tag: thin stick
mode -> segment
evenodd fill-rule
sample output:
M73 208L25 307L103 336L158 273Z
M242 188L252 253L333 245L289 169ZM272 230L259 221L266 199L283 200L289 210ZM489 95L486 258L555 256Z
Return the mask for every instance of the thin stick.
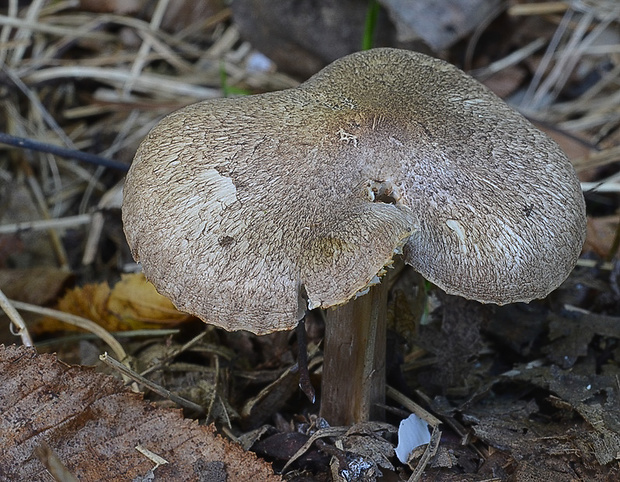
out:
M10 224L0 225L0 234L12 234L27 231L34 231L45 230L54 228L56 229L72 227L90 223L92 218L92 214L81 214L83 215L78 215L55 219L39 220L24 222Z
M483 18L477 26L475 30L471 35L467 45L465 53L464 66L465 71L470 71L475 48L480 38L494 20L505 11L506 7L503 3L500 3Z
M608 182L602 181L597 182L582 182L581 185L583 192L620 192L620 183Z
M321 438L330 437L337 437L342 435L347 432L347 427L326 427L328 428L323 428L316 431L311 436L304 444L288 461L282 469L281 472L284 473L289 466L300 457L305 453L306 453L313 443Z
M6 25L2 25L0 32L0 44L8 46L0 51L0 63L4 63L6 59L8 52L11 47L7 44L11 34L12 29ZM17 16L19 6L17 0L10 0L8 3L8 16L12 18L16 18ZM22 41L17 41L15 45L20 45ZM24 43L28 44L27 42Z
M45 467L50 474L56 481L63 482L78 482L78 480L63 463L59 457L49 445L45 441L41 441L34 449L34 454Z
M107 355L109 354L105 353L99 356L100 360L123 375L146 387L164 397L178 404L179 405L201 414L205 411L204 407L173 393L157 384L141 376L116 360Z
M532 107L534 97L541 82L544 74L547 70L553 58L554 52L556 51L565 31L572 20L573 11L569 9L565 13L560 24L557 28L539 64L520 104L520 109L531 109Z
M43 82L59 79L68 79L81 78L94 79L115 87L121 88L131 77L130 72L121 69L75 66L61 66L33 72L25 76L25 80L32 83ZM180 81L173 77L155 74L143 74L135 79L135 83L132 87L132 91L154 94L159 93L168 97L182 95L200 99L217 98L223 96L219 89L208 88Z
M127 171L129 166L125 164L88 153L73 149L65 148L51 144L21 137L14 136L0 131L0 143L31 150L53 154L61 157L78 160L97 165L111 168L123 171Z
M26 178L32 194L40 212L44 219L49 220L53 218L49 211L47 202L42 189L38 181L29 165L25 163L23 165L26 172ZM47 232L50 242L55 253L60 268L67 270L69 269L68 257L60 236L56 230L52 229L48 229Z
M555 14L564 12L570 8L569 2L563 1L556 1L554 2L546 2L538 4L519 4L513 5L508 8L508 14L512 16L537 16L542 15Z
M44 0L34 0L29 6L26 13L26 17L24 23L25 25L19 28L14 37L17 40L27 39L31 36L33 27L41 23L37 21L39 16L40 11L44 4ZM13 54L10 60L10 64L14 65L18 65L22 60L28 45L19 45L13 52Z
M441 436L442 432L435 426L431 435L431 439L415 469L412 474L408 480L408 482L415 482L419 481L421 477L423 472L431 458L435 455L438 449Z
M205 330L196 336L179 348L174 350L170 353L159 360L159 362L151 366L140 373L141 376L146 376L146 375L163 367L164 365L177 356L190 348L201 340L207 335L208 331Z
M124 97L128 95L132 90L133 85L146 65L147 57L151 49L152 42L151 37L145 37L141 45L135 60L131 68L130 75L122 89L122 96ZM149 28L154 31L158 29L160 25L169 2L169 0L159 0L156 6L149 25Z
M605 270L614 270L614 263L608 262L604 262L599 260L587 259L578 259L577 262L577 266L587 268L593 268Z
M573 160L573 164L578 172L590 168L598 167L616 162L620 157L620 146L615 146L598 152L594 152L585 157Z
M60 126L56 120L45 107L37 94L23 82L19 76L11 69L5 66L1 66L2 71L13 83L28 99L31 103L34 109L45 123L68 148L75 149L73 142Z
M16 308L21 310L39 314L57 319L61 321L84 329L96 335L104 341L112 350L118 359L123 360L127 360L127 354L122 346L109 332L99 325L88 319L75 315L56 310L18 301L10 300L10 303Z
M527 45L513 52L505 57L490 64L483 68L470 71L469 73L477 79L481 81L513 65L515 65L529 57L535 52L544 46L545 42L543 38L538 38Z
M0 15L0 25L22 29L27 29L33 32L38 32L61 36L73 36L75 39L84 37L101 42L110 41L117 38L114 34L109 34L100 32L61 26L52 25L42 22L32 21L14 17ZM31 44L27 36L22 36L25 40L24 45L24 49ZM18 56L14 55L9 64L14 65L20 64L16 61Z
M0 288L0 306L8 316L12 323L18 330L16 334L21 337L23 345L30 347L34 346L32 339L27 329L25 322L14 306L14 302L11 302Z
M387 396L401 405L402 405L412 413L413 413L430 425L436 427L442 423L439 419L423 408L408 397L403 394L392 387L388 385L387 388Z

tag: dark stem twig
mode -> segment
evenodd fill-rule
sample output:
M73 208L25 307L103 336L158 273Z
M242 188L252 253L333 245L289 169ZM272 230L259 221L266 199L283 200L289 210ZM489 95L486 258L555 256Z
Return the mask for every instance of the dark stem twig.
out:
M299 383L300 388L312 403L315 403L316 397L314 388L311 382L308 368L307 345L307 341L305 323L305 315L297 326L298 357Z
M89 163L122 171L128 171L129 165L116 161L112 160L96 155L73 149L65 148L51 144L45 143L31 139L14 136L0 131L0 143L32 150L40 152L45 152L69 159L73 159Z

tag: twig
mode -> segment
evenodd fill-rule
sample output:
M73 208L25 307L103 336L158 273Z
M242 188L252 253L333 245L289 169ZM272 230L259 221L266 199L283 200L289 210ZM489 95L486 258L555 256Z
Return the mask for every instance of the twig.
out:
M131 72L121 69L75 66L64 66L60 67L52 67L26 75L27 82L44 82L64 78L72 79L77 78L89 78L120 88L131 78ZM133 91L153 94L158 93L171 97L182 95L200 99L215 98L222 97L220 89L207 88L178 80L172 77L162 75L142 73L135 81L132 87Z
M218 394L219 384L218 382L220 374L219 370L220 370L219 358L216 354L214 357L214 365L215 363L214 372L214 382L212 385L212 396L206 411L206 421L211 420L211 418L215 404L216 399L220 396ZM226 413L226 418L228 422L228 426L232 428L231 426L229 417L227 415L226 410L223 411Z
M37 94L23 82L19 76L12 70L5 65L1 66L2 71L13 83L28 99L33 107L45 123L68 148L76 150L73 142L60 126L56 120L45 107Z
M81 29L76 29L72 27L57 26L31 20L18 18L2 15L0 15L0 25L11 27L15 27L19 29L27 29L31 32L38 32L61 36L66 36L71 35L76 38L87 37L90 39L102 42L106 41L110 41L117 38L116 35ZM20 63L16 61L18 56L14 55L10 65L16 65ZM20 37L26 40L25 45L30 45L30 39L25 36ZM20 42L18 46L22 44Z
M152 41L152 37L148 36L144 38L134 62L131 68L130 75L122 89L122 97L127 96L132 90L134 84L140 75L146 63L147 57L151 49ZM169 2L169 0L158 0L156 7L151 19L149 26L153 31L157 30L160 25Z
M6 25L2 25L0 32L0 44L6 45L10 37L12 29ZM16 18L18 13L19 8L17 0L12 0L8 2L8 16L11 18ZM0 63L4 63L10 48L9 45L0 51ZM22 41L17 41L16 46L20 45ZM25 46L30 42L24 41Z
M105 193L101 198L97 206L98 210L92 214L92 221L89 227L89 233L83 250L82 261L82 265L89 265L93 263L96 257L100 239L103 232L105 221L103 211L114 208L120 208L122 204L122 191L123 183L121 181Z
M471 35L466 48L464 62L465 71L470 71L471 69L475 48L481 36L495 19L505 11L506 5L502 2L501 2L484 17L476 27L474 31Z
M167 460L151 451L144 447L139 444L134 447L134 448L146 457L156 465L149 471L152 472L160 466L170 463Z
M557 28L537 68L520 105L521 109L531 108L534 98L537 94L537 90L542 80L544 73L548 71L549 65L565 31L570 23L574 12L572 9L568 9L565 13L560 24Z
M408 482L415 482L419 481L421 477L423 472L431 458L435 455L438 449L441 436L442 432L435 426L431 435L431 439L411 476L408 480Z
M321 438L328 437L334 437L342 435L347 432L347 427L329 427L320 429L313 434L306 442L288 461L282 469L283 474L289 466L306 452L312 445L315 441Z
M603 181L597 182L582 182L581 185L583 192L620 192L620 183Z
M601 260L587 259L579 259L577 262L577 266L587 268L593 268L605 270L614 270L614 264L610 262L605 262Z
M32 150L40 152L44 152L60 156L66 158L78 160L123 171L127 171L129 166L125 164L88 153L77 150L66 148L21 137L14 136L0 131L0 143Z
M145 329L143 330L117 331L113 332L113 336L118 339L150 338L169 337L172 335L178 335L180 330L176 329ZM99 339L97 336L91 333L75 333L77 334L66 335L48 339L44 341L37 341L36 344L37 348L48 347L52 347L63 344L65 345L85 340L95 340Z
M436 427L442 423L439 419L423 408L408 397L403 394L392 387L388 385L386 388L386 395L406 408L411 412L415 414L430 425Z
M38 21L39 13L44 4L44 0L35 0L29 4L27 11L24 26L20 27L15 35L15 39L18 40L28 39L31 35L33 27L40 24ZM12 65L16 65L20 63L28 45L19 45L13 52L10 62Z
M41 441L40 444L35 447L34 454L45 467L52 477L59 482L78 482L78 480L69 470L50 446L45 441Z
M23 165L26 172L26 177L28 185L40 212L44 219L48 220L52 219L44 193L38 181L29 165L24 163ZM61 269L69 270L69 266L68 257L65 249L58 232L54 229L48 229L47 233L54 252L55 252L58 263Z
M180 354L184 352L190 348L201 340L207 335L208 331L206 329L200 333L179 348L174 350L170 353L165 356L161 359L155 364L146 369L140 373L140 376L145 376L161 368L171 360Z
M11 302L5 295L0 288L0 306L10 319L13 326L17 327L18 330L16 335L21 337L23 345L30 347L34 346L32 339L27 329L25 322L14 306L14 302Z
M602 166L616 162L620 159L620 146L615 146L602 151L594 152L585 157L573 160L572 162L577 172L587 169Z
M566 11L570 7L569 2L563 1L554 1L550 2L546 2L539 4L527 3L529 4L519 4L513 5L508 8L508 14L511 16L536 16L561 13Z
M90 223L92 218L92 214L84 214L80 215L70 216L62 218L32 221L0 225L0 234L11 234L26 231L36 231L41 230L67 228Z
M173 393L157 384L141 376L105 353L99 356L100 360L123 375L146 387L164 397L178 404L179 405L194 411L201 415L205 412L204 407Z
M545 42L543 38L538 38L527 45L513 52L505 57L490 64L483 68L473 70L468 73L480 81L484 80L497 73L513 65L515 65L527 58L544 46Z
M56 310L18 301L10 300L10 303L16 308L21 310L39 314L54 318L68 324L82 328L96 335L110 347L118 359L125 361L127 358L127 354L122 346L109 332L99 325L88 319L75 315Z

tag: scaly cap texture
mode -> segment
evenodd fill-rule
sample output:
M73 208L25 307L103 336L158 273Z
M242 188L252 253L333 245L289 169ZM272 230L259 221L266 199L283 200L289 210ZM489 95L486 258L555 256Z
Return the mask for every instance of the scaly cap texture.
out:
M125 232L134 257L141 262L147 278L180 309L229 330L245 329L258 334L293 328L307 308L341 305L365 288L401 247L405 261L446 292L481 301L501 304L544 297L566 278L575 264L585 237L585 206L579 183L571 165L557 145L482 85L450 64L415 52L393 49L377 49L353 54L336 61L297 88L262 95L206 101L183 108L162 120L142 142L126 179L123 212Z

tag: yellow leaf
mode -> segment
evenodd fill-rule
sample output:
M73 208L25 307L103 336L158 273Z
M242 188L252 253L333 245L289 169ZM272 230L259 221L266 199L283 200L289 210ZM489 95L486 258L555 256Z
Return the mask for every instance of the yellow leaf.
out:
M178 311L169 299L158 293L153 285L145 279L144 275L140 274L122 275L121 280L115 284L107 305L108 311L119 318L133 324L141 324L150 327L154 324L167 325L180 323L189 319L190 315Z
M163 325L170 327L191 319L190 315L177 311L169 299L159 294L151 283L146 280L143 274L126 274L111 288L107 282L96 284L88 284L68 291L58 303L57 309L92 320L109 331L124 331L151 328ZM70 326L52 319L46 318L39 323L34 331L50 331L75 329Z

